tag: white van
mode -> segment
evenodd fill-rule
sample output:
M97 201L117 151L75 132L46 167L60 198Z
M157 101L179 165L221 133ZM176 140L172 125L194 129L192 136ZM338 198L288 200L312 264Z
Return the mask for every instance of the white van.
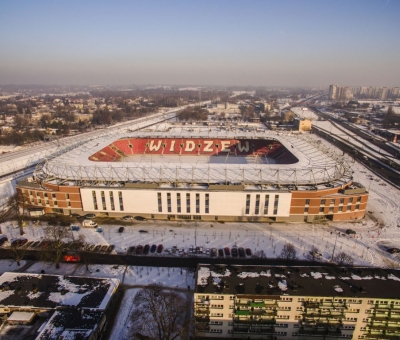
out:
M97 223L91 220L85 220L82 222L82 226L85 227L92 227L96 228L97 227Z

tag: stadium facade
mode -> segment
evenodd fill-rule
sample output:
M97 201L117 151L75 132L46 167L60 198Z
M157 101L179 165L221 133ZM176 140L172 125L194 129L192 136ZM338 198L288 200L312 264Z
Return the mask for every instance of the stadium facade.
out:
M309 135L283 135L267 131L249 131L241 128L227 129L204 127L195 128L171 124L163 124L163 128L136 132L124 131L96 138L56 154L37 166L33 177L18 183L17 189L24 201L26 208L42 208L46 213L79 214L92 213L117 217L131 215L154 219L218 221L258 221L262 222L301 221L310 222L324 218L336 221L364 218L369 192L359 183L353 181L352 170L342 157Z

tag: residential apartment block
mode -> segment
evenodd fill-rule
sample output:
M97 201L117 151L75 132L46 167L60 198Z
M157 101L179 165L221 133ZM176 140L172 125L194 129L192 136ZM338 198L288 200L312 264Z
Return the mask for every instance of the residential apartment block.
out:
M195 327L196 339L222 338L231 339L310 339L314 338L329 339L400 339L400 271L372 268L309 267L239 266L213 265L199 265L197 271L197 280L194 301Z

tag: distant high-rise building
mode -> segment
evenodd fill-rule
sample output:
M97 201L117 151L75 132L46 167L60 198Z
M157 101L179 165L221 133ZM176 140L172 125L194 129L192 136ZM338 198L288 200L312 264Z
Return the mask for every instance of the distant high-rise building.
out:
M333 100L337 99L337 96L338 86L333 84L329 86L329 99Z

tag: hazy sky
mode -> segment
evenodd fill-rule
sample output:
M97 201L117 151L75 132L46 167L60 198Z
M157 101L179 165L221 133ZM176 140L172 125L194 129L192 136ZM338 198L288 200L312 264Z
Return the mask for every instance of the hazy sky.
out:
M340 85L387 86L400 86L400 0L262 0L258 1L244 0L158 0L97 1L51 0L0 0L0 84L141 84L280 85L325 85L336 83Z

